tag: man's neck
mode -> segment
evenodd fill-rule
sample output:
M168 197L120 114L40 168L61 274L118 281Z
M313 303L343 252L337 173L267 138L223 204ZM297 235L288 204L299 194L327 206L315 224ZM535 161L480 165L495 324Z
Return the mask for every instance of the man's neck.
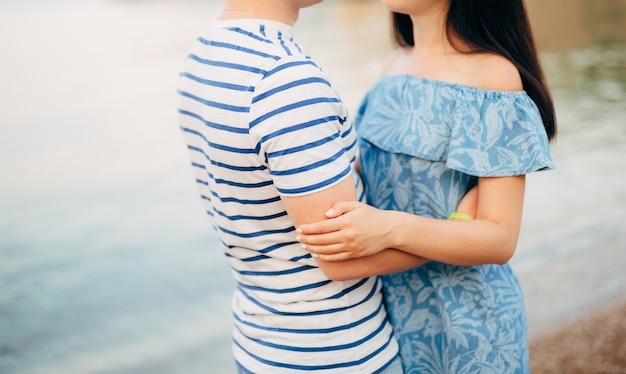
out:
M271 20L293 26L298 19L299 9L294 6L291 1L279 0L265 0L261 2L257 0L227 0L218 19L223 20L233 19L252 18Z

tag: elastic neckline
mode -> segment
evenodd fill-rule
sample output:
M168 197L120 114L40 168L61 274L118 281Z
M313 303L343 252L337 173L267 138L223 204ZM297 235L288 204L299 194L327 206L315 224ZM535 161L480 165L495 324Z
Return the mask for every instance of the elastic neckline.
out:
M475 91L476 93L505 95L518 96L527 96L526 91L522 90L516 91L496 90L483 88L454 82L450 82L408 74L391 74L389 75L383 75L379 80L391 80L395 79L404 80L414 80L441 86L445 86L467 91Z

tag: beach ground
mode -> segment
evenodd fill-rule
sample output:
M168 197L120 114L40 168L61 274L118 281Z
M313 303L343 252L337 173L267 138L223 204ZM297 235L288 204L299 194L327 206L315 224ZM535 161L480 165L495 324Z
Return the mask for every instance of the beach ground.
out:
M570 323L555 330L546 332L530 340L531 373L536 374L575 373L596 373L611 374L626 373L626 317L626 300Z

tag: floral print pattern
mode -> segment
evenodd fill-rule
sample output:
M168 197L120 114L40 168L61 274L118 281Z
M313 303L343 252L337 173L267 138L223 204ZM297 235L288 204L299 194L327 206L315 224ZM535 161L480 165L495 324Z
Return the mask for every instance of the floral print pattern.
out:
M423 216L444 219L453 212L464 194L477 183L478 177L519 175L534 171L554 168L547 138L538 109L525 92L494 91L410 76L388 76L382 78L368 94L360 107L356 123L360 141L360 162L369 203L381 209L404 211ZM432 262L416 268L383 277L386 304L400 344L405 373L529 373L526 315L521 288L509 265L458 266Z

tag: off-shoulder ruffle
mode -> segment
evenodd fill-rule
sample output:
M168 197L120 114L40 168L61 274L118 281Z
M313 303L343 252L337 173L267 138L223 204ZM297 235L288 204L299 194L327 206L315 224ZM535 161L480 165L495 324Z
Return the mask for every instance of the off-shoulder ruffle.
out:
M524 91L496 91L410 76L388 76L382 78L367 95L360 108L357 118L357 132L361 138L388 152L404 154L433 161L444 161L447 167L475 176L501 176L520 175L539 170L552 169L554 165L550 152L548 139L537 107Z

